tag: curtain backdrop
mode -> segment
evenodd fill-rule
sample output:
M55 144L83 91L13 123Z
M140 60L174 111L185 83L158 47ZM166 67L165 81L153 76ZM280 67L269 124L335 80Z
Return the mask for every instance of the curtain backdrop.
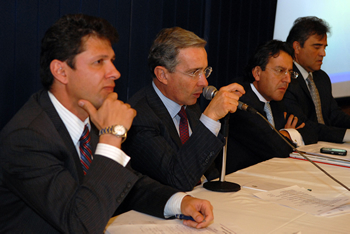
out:
M0 69L1 73L0 100L0 130L4 126L33 93L41 89L39 74L39 65L40 43L45 32L60 16L70 13L81 13L103 17L112 23L117 29L120 35L120 42L114 46L116 57L115 65L122 75L116 83L115 91L119 94L121 100L126 101L138 90L151 82L151 77L147 67L147 57L150 46L159 30L165 27L179 26L195 33L206 40L209 65L213 67L213 72L208 81L210 85L220 87L238 80L248 59L259 44L271 39L272 40L277 0L116 0L13 0L0 2ZM201 100L202 107L205 103Z

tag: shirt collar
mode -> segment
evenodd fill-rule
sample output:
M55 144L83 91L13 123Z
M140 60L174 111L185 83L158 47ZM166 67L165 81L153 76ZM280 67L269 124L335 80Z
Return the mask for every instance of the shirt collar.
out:
M91 131L91 127L90 122L88 117L83 123L76 115L75 115L62 105L53 94L49 91L48 90L48 94L50 99L59 115L67 129L71 137L74 144L78 144L80 138L83 132L86 123Z
M293 61L296 66L299 70L301 74L305 81L307 79L309 74L313 75L312 74L310 71L310 73L305 70L302 66L295 61Z
M253 83L250 83L250 85L252 89L252 90L257 96L260 101L264 103L268 102L259 92L256 88Z
M181 109L181 105L180 105L168 98L164 95L163 94L156 86L152 80L152 85L155 91L165 106L169 113L172 118L176 117L176 116L180 110Z

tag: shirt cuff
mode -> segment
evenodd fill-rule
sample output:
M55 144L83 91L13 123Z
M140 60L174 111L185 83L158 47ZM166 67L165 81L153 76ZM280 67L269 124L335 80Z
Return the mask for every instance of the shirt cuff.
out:
M106 144L102 143L98 143L97 146L95 154L97 154L111 159L117 162L121 165L125 167L129 161L130 159L130 157L125 154L122 150L116 147Z
M170 197L165 206L164 211L164 217L167 218L168 218L177 214L181 214L181 206L182 200L185 196L189 195L183 192L177 192Z
M350 142L350 129L347 129L344 136L343 141L346 142Z
M218 134L221 128L221 123L219 121L215 121L212 119L203 114L202 114L200 118L200 120L212 133L216 136L218 136Z
M297 130L292 128L287 128L289 129L280 129L286 131L289 133L289 134L293 143L294 143L298 146L296 147L304 146L305 144L301 135Z

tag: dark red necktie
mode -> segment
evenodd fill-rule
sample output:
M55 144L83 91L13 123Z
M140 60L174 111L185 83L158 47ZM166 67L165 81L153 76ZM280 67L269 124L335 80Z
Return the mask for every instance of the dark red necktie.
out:
M180 122L179 126L180 138L183 145L189 138L189 134L188 121L186 112L184 106L182 106L181 109L178 114L180 117Z
M92 161L92 152L90 142L89 130L87 125L86 124L82 135L79 141L80 141L80 154L81 158L80 159L82 166L84 174L85 176L86 174Z

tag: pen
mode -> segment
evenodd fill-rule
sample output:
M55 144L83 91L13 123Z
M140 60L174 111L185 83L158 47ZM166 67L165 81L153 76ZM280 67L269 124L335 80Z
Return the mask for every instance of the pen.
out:
M176 213L175 218L182 220L190 220L195 221L191 216L187 216L182 214L177 214Z

